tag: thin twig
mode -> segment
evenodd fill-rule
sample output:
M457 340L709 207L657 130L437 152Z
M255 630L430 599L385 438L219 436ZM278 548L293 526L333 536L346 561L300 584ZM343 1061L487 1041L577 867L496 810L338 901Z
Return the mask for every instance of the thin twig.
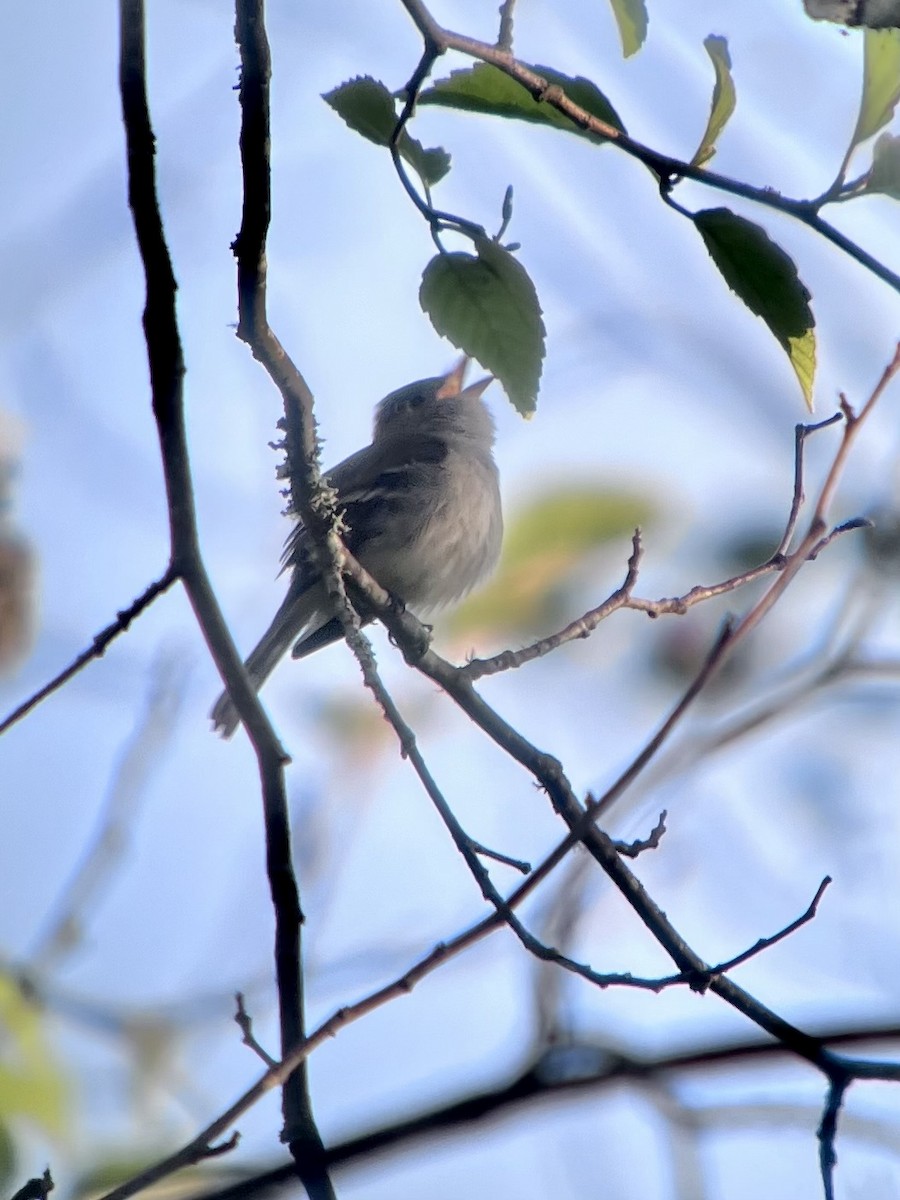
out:
M667 810L662 810L655 826L645 838L637 839L630 843L626 843L616 840L614 844L617 851L620 855L633 859L649 849L657 849L666 830Z
M422 197L410 178L402 157L401 146L406 127L412 116L419 93L441 51L426 38L424 50L415 71L404 89L405 97L403 106L388 143L394 167L402 185L415 206L428 222L436 242L440 248L439 233L444 230L454 230L475 239L487 237L484 227L468 219L433 207L429 193Z
M752 947L731 959L717 965L714 969L715 973L726 973L741 964L788 937L798 929L813 920L816 915L819 904L827 888L832 882L831 876L825 876L821 882L808 908L797 918L777 933L768 937L760 938Z
M516 669L577 639L588 637L602 621L621 609L640 611L653 618L665 615L684 615L693 606L738 590L759 579L784 569L786 551L793 536L803 499L803 450L806 438L812 433L830 426L843 419L843 412L838 412L828 419L813 425L797 425L795 433L795 456L793 497L784 533L778 547L766 562L711 585L696 585L680 596L650 599L633 595L643 551L639 529L634 532L625 580L607 599L555 633L517 650L505 650L487 659L471 659L463 669L472 681L510 669ZM855 518L837 527L810 548L808 558L812 561L837 535L870 524L866 518Z
M471 659L461 670L470 681L518 667L545 655L576 639L588 637L603 620L614 612L628 605L637 579L642 550L640 531L636 530L632 539L632 552L628 561L626 575L622 585L602 603L556 633L516 651L506 650L488 659Z
M531 870L531 864L526 861L512 857L489 847L470 838L470 844L477 855L489 858L503 865L508 866L527 876Z
M423 0L400 0L434 56L452 50L495 66L523 86L538 103L546 103L571 120L578 128L598 135L646 166L656 177L664 192L684 178L790 216L813 230L895 290L900 292L900 277L822 218L819 212L820 201L807 201L788 198L771 188L749 185L652 149L574 103L560 86L549 86L547 80L514 57L509 50L445 29L435 20Z
M242 1032L242 1040L263 1062L269 1068L277 1067L277 1062L262 1046L258 1041L252 1031L252 1021L245 1008L244 997L242 993L238 992L235 997L236 1004L235 1021Z
M117 612L116 619L94 636L91 646L78 655L69 665L0 721L0 735L25 716L44 700L58 690L91 661L103 656L110 643L129 628L134 619L142 613L157 597L169 589L178 578L170 566L163 576L149 585L141 595L127 608Z
M804 454L806 440L811 434L842 420L843 415L840 411L823 421L815 424L796 424L795 431L794 488L791 506L784 533L773 558L780 559L787 552L794 533L802 504L804 500Z

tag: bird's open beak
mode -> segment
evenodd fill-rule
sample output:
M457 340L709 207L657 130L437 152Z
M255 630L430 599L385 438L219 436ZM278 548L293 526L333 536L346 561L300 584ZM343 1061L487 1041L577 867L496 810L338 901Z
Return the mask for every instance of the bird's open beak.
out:
M445 377L443 382L437 393L437 398L444 399L458 396L462 390L467 369L470 360L468 356L463 356ZM466 391L473 394L478 398L494 379L490 375L469 386Z
M494 380L495 376L489 375L470 385L465 389L467 394L471 394L479 398L487 388Z

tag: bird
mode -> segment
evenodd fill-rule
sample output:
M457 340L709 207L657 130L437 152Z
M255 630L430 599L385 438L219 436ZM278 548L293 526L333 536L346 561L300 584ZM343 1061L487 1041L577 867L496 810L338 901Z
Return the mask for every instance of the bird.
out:
M493 457L495 423L482 397L493 375L463 387L469 358L463 357L447 374L415 381L387 395L375 408L372 442L323 474L324 481L335 490L345 547L392 596L421 618L457 602L492 573L501 553L503 522L498 470ZM258 691L293 642L292 657L301 659L343 637L343 627L331 608L306 528L298 521L286 540L282 569L291 571L288 591L265 633L244 663L254 688ZM231 737L240 722L231 698L224 691L210 711L213 727L223 737ZM363 625L375 618L362 610Z

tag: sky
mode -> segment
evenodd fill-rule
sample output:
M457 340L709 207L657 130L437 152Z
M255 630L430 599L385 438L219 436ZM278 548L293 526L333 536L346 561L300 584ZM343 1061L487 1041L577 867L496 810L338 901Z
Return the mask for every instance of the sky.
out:
M36 970L51 999L45 1031L74 1095L65 1143L22 1127L21 1178L57 1162L61 1185L139 1133L165 1148L187 1137L259 1074L231 1021L233 991L246 990L262 1037L274 1038L268 901L256 773L246 740L217 741L206 717L219 686L183 596L171 593L68 686L1 739L1 959ZM763 325L726 291L689 223L663 206L646 171L622 155L554 133L428 110L412 132L454 155L439 203L494 227L508 183L515 187L513 237L544 305L548 350L536 416L523 422L495 385L489 392L508 519L562 479L631 492L651 507L642 593L669 596L723 572L720 545L782 523L790 497L794 429L805 409L786 357ZM17 672L0 680L4 712L63 667L167 565L167 526L141 330L142 280L126 203L113 6L49 3L11 11L0 121L5 172L0 197L0 436L18 459L10 523L31 547L37 572L34 642ZM636 837L664 804L676 814L661 852L639 865L642 879L704 955L723 959L798 915L827 871L837 894L813 925L745 968L740 981L796 1020L881 1019L896 1005L897 930L888 923L897 871L895 706L889 681L879 693L816 706L691 768L674 760L615 817L614 832ZM400 88L418 60L418 40L400 4L297 5L271 0L273 223L269 246L269 319L314 389L327 466L367 441L373 404L397 385L445 370L455 359L418 308L418 281L434 247L381 151L350 132L320 98L343 80L368 73ZM156 0L148 13L149 83L163 216L178 280L192 465L205 559L239 645L250 648L283 595L277 567L286 528L274 474L279 397L237 338L232 241L240 219L236 53L229 5L208 0ZM339 647L275 675L264 697L294 760L288 776L307 926L312 1021L379 985L483 913L479 896L411 774L374 719L342 750L339 717L363 712L354 661ZM861 37L806 19L800 3L650 2L650 38L641 53L623 62L607 7L520 0L516 53L598 83L642 143L689 158L705 126L713 73L701 43L710 32L728 36L739 103L712 166L797 198L820 194L831 181L853 128L860 87ZM326 1142L505 1077L534 1047L542 973L500 936L322 1049L311 1065L314 1096ZM674 1195L663 1121L649 1098L631 1094L511 1119L473 1140L345 1175L341 1196L445 1194L585 1194L603 1174L623 1195ZM602 788L643 744L679 694L651 667L678 638L626 613L587 642L482 688L508 720L563 761L578 794ZM820 1081L794 1070L680 1085L679 1095L705 1114L702 1163L710 1196L813 1194ZM421 680L410 679L382 634L374 635L380 663L455 810L476 838L537 859L561 832L530 783ZM790 251L813 295L819 336L818 417L833 412L839 391L861 404L893 351L899 327L896 295L788 219L735 204ZM768 694L846 608L846 579L859 577L858 551L840 544L798 582L794 599L744 660L731 693L711 695L684 743ZM652 1052L751 1030L719 1004L687 994L598 993L564 980L558 1005L570 1035ZM666 970L662 957L606 885L588 885L577 948L605 969ZM870 1133L897 1099L860 1088L856 1131L841 1148L842 1194L898 1195L900 1160ZM896 492L896 393L858 446L841 497L841 517L889 502ZM112 813L116 847L71 948L52 957L45 940L79 863ZM840 206L832 220L900 271L895 201L871 198ZM629 548L625 538L591 557L563 596L575 617L620 582ZM492 40L497 5L451 0L433 10L447 26ZM243 1122L242 1162L277 1157L275 1100ZM807 1123L805 1135L758 1125L788 1101ZM875 640L881 653L895 648L897 614L887 593ZM718 193L685 185L678 198L692 209L726 203ZM500 649L487 632L477 646L439 642L456 655ZM685 640L710 636L721 609L691 625ZM811 449L811 472L828 460L825 441ZM604 1172L582 1149L604 1146Z

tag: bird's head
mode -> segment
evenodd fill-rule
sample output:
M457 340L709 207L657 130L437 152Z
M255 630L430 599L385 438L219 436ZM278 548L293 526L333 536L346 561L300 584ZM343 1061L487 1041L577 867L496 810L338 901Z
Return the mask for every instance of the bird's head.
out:
M376 406L373 441L407 435L414 436L461 436L491 445L494 437L493 421L482 399L483 393L493 380L492 376L485 377L466 387L462 387L469 359L463 356L448 374L413 382L389 394Z

